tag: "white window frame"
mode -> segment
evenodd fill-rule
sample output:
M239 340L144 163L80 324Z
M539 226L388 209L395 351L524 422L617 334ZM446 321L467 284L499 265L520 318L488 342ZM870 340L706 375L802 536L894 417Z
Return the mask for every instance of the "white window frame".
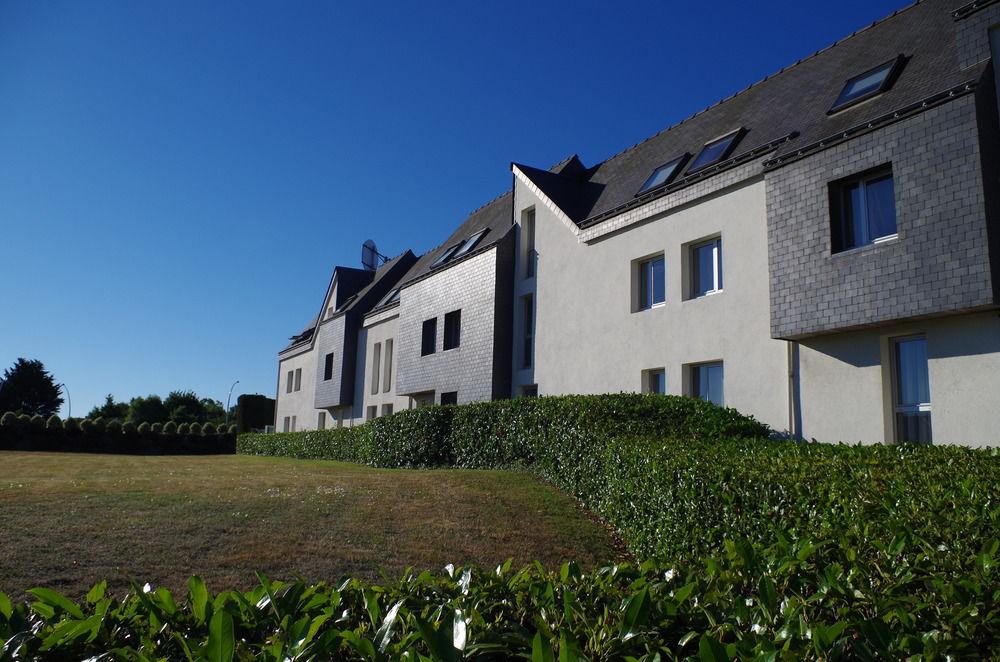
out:
M667 277L665 253L659 253L636 260L636 279L635 290L636 302L635 311L639 312L660 307L666 304ZM663 301L653 302L654 283L653 278L653 264L657 261L663 261ZM644 283L648 295L644 300L643 296Z
M923 340L926 345L927 339L924 334L912 334L908 335L890 338L889 347L890 372L892 392L892 422L893 438L896 443L903 443L898 421L898 414L926 413L931 414L931 442L933 439L933 422L932 403L929 401L925 403L902 404L899 389L900 367L898 359L898 345L902 342L916 340ZM930 377L929 372L929 355L928 358L928 382ZM928 383L928 395L930 398L930 389Z
M662 394L666 394L667 390L666 371L664 367L647 369L642 371L642 393L660 393L653 390L653 376L659 374L663 374L663 389Z
M689 247L689 284L690 298L695 299L713 295L723 291L723 284L722 239L720 235L710 239L693 243ZM696 275L698 271L698 262L696 257L698 250L711 245L712 247L712 288L703 292L698 292L695 287Z
M721 360L705 361L688 365L688 391L690 396L711 402L707 398L703 398L699 392L701 384L700 369L705 368L718 366L722 371L722 377L721 402L715 404L721 407L726 407L725 378L725 363Z

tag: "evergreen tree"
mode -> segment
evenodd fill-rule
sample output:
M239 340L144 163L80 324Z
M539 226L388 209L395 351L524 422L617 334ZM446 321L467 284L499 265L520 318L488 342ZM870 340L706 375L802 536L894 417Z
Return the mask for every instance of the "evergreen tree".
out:
M61 395L61 387L57 385L51 374L46 371L41 361L18 358L12 367L6 370L0 383L0 412L13 411L26 414L30 416L39 415L45 418L57 413L64 401Z

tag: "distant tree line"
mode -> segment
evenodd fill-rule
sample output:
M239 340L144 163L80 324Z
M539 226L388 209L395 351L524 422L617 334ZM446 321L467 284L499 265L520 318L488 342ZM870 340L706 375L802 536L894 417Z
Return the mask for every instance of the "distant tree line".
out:
M226 416L222 403L210 398L202 398L192 391L171 391L165 399L156 394L143 397L133 397L127 402L117 402L111 394L107 395L104 403L91 409L86 418L91 419L116 420L138 424L145 423L151 424L172 421L178 424L185 423L212 423L217 425L225 422Z

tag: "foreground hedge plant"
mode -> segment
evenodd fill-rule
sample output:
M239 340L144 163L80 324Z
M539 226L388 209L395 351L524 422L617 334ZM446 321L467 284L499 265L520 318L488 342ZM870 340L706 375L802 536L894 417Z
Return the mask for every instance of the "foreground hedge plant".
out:
M622 565L584 573L572 563L551 574L536 566L514 571L508 562L492 572L448 568L446 573L407 573L401 580L378 586L347 579L335 585L273 582L261 576L261 586L245 593L225 592L213 596L198 577L191 578L186 598L147 586L118 599L108 596L102 583L77 604L48 589L32 589L33 602L15 605L0 593L0 635L5 659L89 659L106 653L112 659L296 660L301 659L388 660L528 659L533 660L653 660L944 659L985 659L997 653L996 633L1000 630L996 542L981 552L963 582L950 582L928 572L920 558L891 556L855 570L827 563L826 542L806 540L764 548L732 543L703 566L672 568ZM884 579L876 589L866 579L882 575Z

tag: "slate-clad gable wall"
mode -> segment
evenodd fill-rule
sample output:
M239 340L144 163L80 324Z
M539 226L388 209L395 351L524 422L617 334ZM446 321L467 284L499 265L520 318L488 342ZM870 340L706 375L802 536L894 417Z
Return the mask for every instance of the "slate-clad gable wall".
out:
M990 58L989 28L1000 24L1000 2L975 12L955 21L954 26L956 33L956 45L960 68L964 69Z
M350 399L345 400L343 396L344 390L351 387L345 378L345 369L348 358L348 353L345 349L345 328L346 316L342 315L322 324L319 328L314 354L316 361L315 409L337 407L350 404ZM328 380L324 380L325 357L330 352L334 352L334 362L332 378Z
M994 304L990 267L974 95L968 95L766 174L770 279L771 333L774 338L795 338L909 318L958 312ZM894 175L898 239L832 255L830 249L829 182L891 162Z
M435 402L440 402L440 392L458 391L458 403L491 400L493 393L494 326L498 314L509 316L509 311L497 311L496 280L498 276L498 247L494 247L404 288L401 294L399 311L398 368L396 390L399 395L435 391ZM458 348L443 352L444 314L461 308L461 342ZM437 318L436 352L431 355L421 357L421 337L423 321L433 317Z

